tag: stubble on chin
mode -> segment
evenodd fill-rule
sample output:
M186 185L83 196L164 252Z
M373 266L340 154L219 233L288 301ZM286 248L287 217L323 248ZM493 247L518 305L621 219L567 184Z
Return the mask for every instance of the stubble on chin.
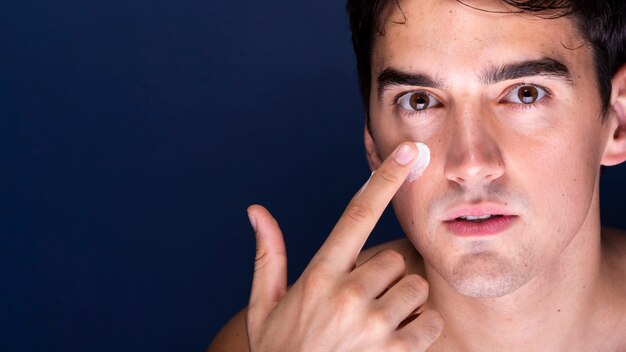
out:
M525 269L529 266L522 263L514 264L511 259L504 257L497 253L491 252L466 254L454 266L447 279L448 284L458 292L463 295L470 297L481 298L495 298L507 295L515 291L522 286L528 281L529 275Z

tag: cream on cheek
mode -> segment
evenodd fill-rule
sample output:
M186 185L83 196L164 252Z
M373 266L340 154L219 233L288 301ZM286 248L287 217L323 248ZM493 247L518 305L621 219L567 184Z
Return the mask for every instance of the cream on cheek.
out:
M417 141L424 139L412 137L401 137L395 136L383 135L375 137L379 140L384 140L387 142L379 144L378 153L383 159L386 159L399 143L400 141L413 140L418 150L418 156L409 173L406 179L410 184L420 178L430 163L431 157L430 147L424 143ZM378 126L377 126L377 131L384 130Z
M421 177L429 165L431 160L431 152L429 147L424 143L418 142L414 142L417 147L419 152L418 159L413 166L407 178L407 182L402 186L394 198L392 203L398 219L401 225L408 235L414 232L412 228L414 224L413 220L422 213L416 213L417 209L421 209L425 201L425 197L416 197L415 187L419 187Z
M412 182L418 179L423 173L429 164L430 162L430 151L429 147L425 144L420 142L415 142L419 152L418 159L415 163L410 172L407 178L408 182Z

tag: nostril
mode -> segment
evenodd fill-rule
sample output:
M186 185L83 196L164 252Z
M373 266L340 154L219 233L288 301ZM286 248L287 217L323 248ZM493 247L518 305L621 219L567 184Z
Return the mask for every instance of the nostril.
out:
M451 158L452 160L445 165L445 170L446 177L450 180L460 184L465 183L492 181L502 176L504 172L503 167L504 164L498 155L486 155L478 157L475 154L470 156L464 156L455 160L455 158Z

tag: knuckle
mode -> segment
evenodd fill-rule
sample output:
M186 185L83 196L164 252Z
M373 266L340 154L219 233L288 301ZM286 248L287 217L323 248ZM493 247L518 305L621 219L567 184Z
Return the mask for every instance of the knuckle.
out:
M358 223L364 223L368 221L372 218L374 213L371 205L365 201L361 200L357 200L346 210L346 214L349 218Z
M417 300L421 300L425 299L428 295L428 285L424 279L417 275L407 275L403 281L402 296L409 302L413 303Z
M431 310L423 312L419 319L423 320L422 325L418 329L418 335L420 336L428 342L433 343L440 335L443 330L444 324L443 318L441 316L438 312Z
M385 183L390 184L394 184L398 183L400 178L399 175L394 172L395 170L391 168L381 168L379 173L378 171L379 176Z
M419 331L418 336L428 343L429 345L435 342L441 333L442 329L441 326L437 325L432 325L428 324L430 325L425 325L421 327L420 327Z
M255 256L254 265L254 272L261 271L265 267L271 264L272 262L277 263L282 263L280 262L286 263L287 259L286 253L278 251L274 253L272 253L265 249L261 248L257 248Z
M392 321L390 316L386 311L382 309L378 309L370 313L368 317L368 326L375 331L380 331L389 328Z
M357 282L348 282L343 288L340 295L339 299L342 306L351 307L361 302L366 296L366 288L361 284Z
M382 249L377 255L380 265L391 268L404 269L406 268L406 262L404 256L398 252L394 250L390 249Z
M443 320L440 314L434 311L430 310L422 313L411 325L415 326L405 333L401 335L401 339L413 346L422 346L426 348L430 347L440 336L443 330Z
M427 293L429 290L429 285L426 280L421 277L421 276L414 274L410 274L405 277L405 279L409 287L413 290L417 292L423 293Z
M304 275L300 279L304 292L315 292L321 288L321 287L325 287L330 280L330 276L326 269L322 267L318 267L308 272Z
M267 251L263 250L259 248L256 252L254 263L254 270L255 274L256 272L261 270L266 266L268 265L270 261L270 257Z

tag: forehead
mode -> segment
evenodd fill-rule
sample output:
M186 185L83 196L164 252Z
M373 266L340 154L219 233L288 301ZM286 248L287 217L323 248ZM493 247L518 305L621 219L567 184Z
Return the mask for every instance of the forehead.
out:
M565 63L574 71L578 69L591 69L591 50L579 34L570 18L546 19L530 14L509 13L516 10L505 7L498 1L466 1L472 7L462 4L455 0L405 0L397 2L391 1L381 17L384 35L376 35L372 56L373 78L385 68L392 67L407 70L421 69L436 72L439 78L445 79L449 76L454 77L456 73L477 72L486 66L549 57Z

